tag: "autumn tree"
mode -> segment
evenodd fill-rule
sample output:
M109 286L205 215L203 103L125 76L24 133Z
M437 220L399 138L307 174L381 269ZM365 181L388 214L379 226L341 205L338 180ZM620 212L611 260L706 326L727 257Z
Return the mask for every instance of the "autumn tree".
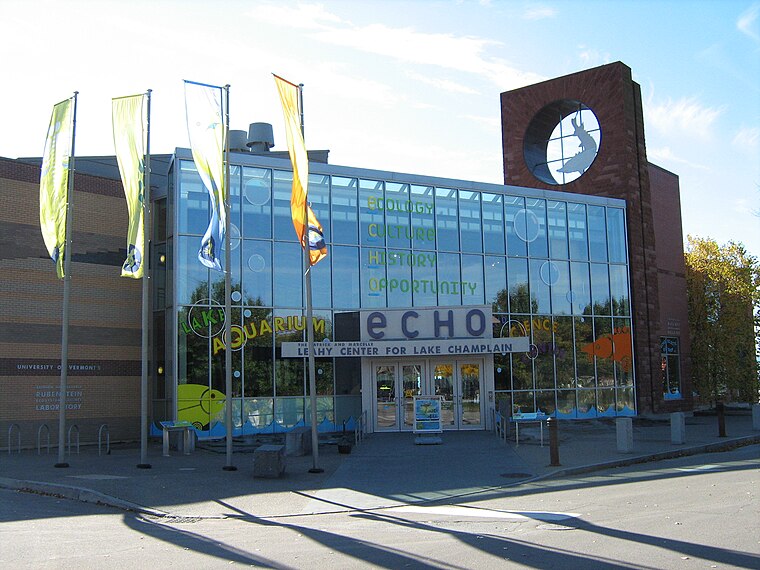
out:
M760 344L760 264L755 256L749 255L742 244L731 241L721 247L714 240L689 236L685 255L693 382L702 397L715 401L729 399L745 402L757 402L760 383L758 372L758 348Z

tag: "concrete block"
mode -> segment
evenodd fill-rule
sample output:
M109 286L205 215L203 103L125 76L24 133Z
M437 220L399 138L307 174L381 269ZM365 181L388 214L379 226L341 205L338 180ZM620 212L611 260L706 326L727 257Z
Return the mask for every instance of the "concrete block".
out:
M302 456L311 453L312 449L311 427L301 427L295 428L285 434L285 454L288 456Z
M626 417L618 417L616 420L616 428L617 450L620 453L633 453L633 433L632 418Z
M671 430L671 443L675 445L680 445L685 443L685 412L674 412L670 414Z
M274 445L268 444L261 446L254 451L253 457L254 477L271 478L278 478L285 472L285 447L282 445Z
M760 404L754 404L752 407L752 422L753 430L756 430L760 431Z

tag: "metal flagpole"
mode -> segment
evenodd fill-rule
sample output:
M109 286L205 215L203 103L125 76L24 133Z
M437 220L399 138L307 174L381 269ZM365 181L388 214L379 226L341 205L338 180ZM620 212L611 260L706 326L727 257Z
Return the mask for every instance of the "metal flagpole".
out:
M58 468L68 468L69 464L65 460L65 418L68 363L68 346L70 287L71 241L73 218L73 190L76 120L77 102L78 91L75 91L73 97L74 104L72 119L72 130L71 149L68 167L68 177L65 244L64 251L64 278L61 353L61 370L59 394L59 406L58 461L54 466Z
M142 285L142 350L141 389L141 415L140 462L137 467L143 469L152 468L147 459L148 423L148 367L150 299L149 281L150 277L150 255L151 251L150 242L150 229L152 225L152 210L150 202L150 125L151 97L152 89L147 89L146 132L146 143L144 165L143 194L143 239L142 266L143 270Z
M309 241L308 198L308 178L307 181L306 198L304 208L305 232L303 238L303 244L305 275L306 299L306 323L307 337L310 402L311 432L313 467L309 469L309 473L320 473L324 471L319 466L317 408L314 350L314 339L312 309L311 269L309 253L310 246ZM304 123L303 98L303 84L299 84L298 88L299 96L300 119L302 136L305 134Z
M238 470L232 463L233 448L232 399L232 373L231 322L232 318L231 303L231 278L230 207L230 175L229 152L229 94L230 84L224 86L225 94L225 193L223 206L225 211L225 279L225 373L226 409L226 463L222 470L233 471Z

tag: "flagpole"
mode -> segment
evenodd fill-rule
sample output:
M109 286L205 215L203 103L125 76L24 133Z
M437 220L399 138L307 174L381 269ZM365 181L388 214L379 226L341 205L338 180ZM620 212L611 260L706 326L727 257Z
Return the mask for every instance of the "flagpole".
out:
M232 463L233 452L232 393L232 373L231 322L232 318L231 301L231 270L230 209L230 175L229 152L229 94L230 84L224 86L225 96L225 184L224 200L225 216L225 335L226 339L225 356L225 376L226 404L226 463L222 470L233 471L238 470Z
M324 471L319 466L317 408L314 350L314 341L312 305L311 268L309 252L310 248L309 235L308 198L304 203L304 216L305 232L303 238L303 244L305 275L306 301L306 321L308 356L308 365L310 400L311 432L313 467L309 469L309 473L320 473ZM303 102L303 84L298 84L301 131L301 135L305 136ZM308 195L308 188L306 194Z
M78 90L73 93L73 104L71 150L69 159L68 170L65 247L64 248L64 277L61 352L61 370L59 396L58 460L54 467L59 468L68 468L69 464L65 460L65 440L67 375L68 369L68 346L70 289L71 240L73 221L73 190L74 168L76 121L77 100Z
M150 242L150 229L152 225L152 210L150 202L150 176L151 172L150 159L150 125L151 99L152 89L147 89L146 130L146 144L144 168L143 195L143 237L142 268L143 272L142 283L142 343L141 366L141 408L140 423L141 427L140 448L140 462L136 467L149 470L152 466L147 461L148 421L148 367L150 299L149 281L150 277L150 255L151 251Z

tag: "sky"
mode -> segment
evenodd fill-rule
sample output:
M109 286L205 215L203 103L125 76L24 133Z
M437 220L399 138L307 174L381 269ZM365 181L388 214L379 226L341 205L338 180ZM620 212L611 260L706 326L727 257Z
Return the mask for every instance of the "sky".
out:
M503 184L500 92L617 61L629 65L642 93L648 161L679 175L684 235L743 243L751 254L760 257L760 0L552 0L537 2L518 0L326 0L321 2L280 0L100 0L82 1L0 0L0 47L3 87L0 91L0 157L41 156L53 105L78 91L76 156L113 154L110 98L152 90L151 149L154 155L189 146L184 114L183 79L230 87L231 129L247 130L251 122L270 122L274 126L275 150L286 150L282 112L271 73L304 85L305 140L309 149L330 149L330 164Z

